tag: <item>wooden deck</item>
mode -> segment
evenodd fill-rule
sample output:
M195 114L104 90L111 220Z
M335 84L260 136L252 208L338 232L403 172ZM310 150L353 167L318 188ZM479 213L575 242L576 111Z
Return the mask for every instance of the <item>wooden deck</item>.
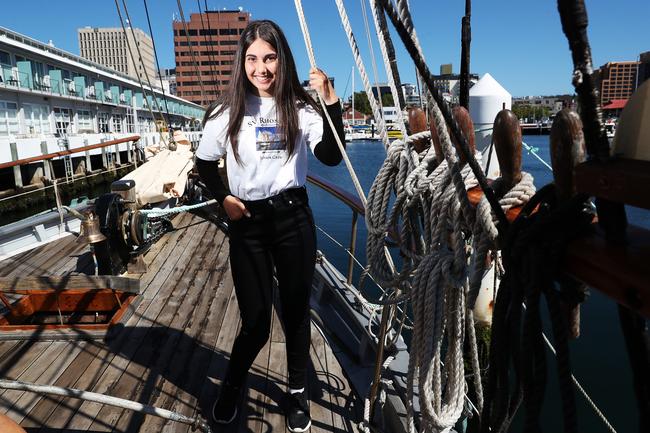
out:
M192 416L200 414L207 419L226 369L230 348L239 328L239 312L229 269L227 238L214 225L190 214L184 214L174 219L176 230L166 235L144 256L150 270L140 277L142 292L139 304L125 325L113 328L104 340L48 341L0 341L0 377L87 390L139 401ZM189 432L189 426L104 405L10 390L0 390L0 411L18 422L29 432ZM285 432L286 426L279 404L287 386L284 333L274 313L271 339L258 356L248 378L249 389L242 410L232 426L214 431L251 432ZM308 375L313 423L312 432L355 432L362 405L351 390L332 349L316 328L312 326L311 366ZM93 264L87 246L73 242L75 238L71 236L0 262L0 276L57 275L88 271Z

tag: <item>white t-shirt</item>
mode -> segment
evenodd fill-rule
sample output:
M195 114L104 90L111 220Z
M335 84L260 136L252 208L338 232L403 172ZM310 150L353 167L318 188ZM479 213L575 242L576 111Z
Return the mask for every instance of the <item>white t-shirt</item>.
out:
M247 93L246 102L246 110L238 137L238 151L240 162L235 159L227 132L229 115L227 110L219 116L208 121L203 130L203 134L196 155L200 159L214 161L226 154L226 158L229 187L232 194L244 200L259 200L275 195L286 189L303 186L306 181L308 160L307 147L313 152L316 144L321 141L323 133L322 118L311 105L307 104L298 109L299 130L296 140L296 149L289 159L284 138L278 129L275 100L271 97L259 97Z

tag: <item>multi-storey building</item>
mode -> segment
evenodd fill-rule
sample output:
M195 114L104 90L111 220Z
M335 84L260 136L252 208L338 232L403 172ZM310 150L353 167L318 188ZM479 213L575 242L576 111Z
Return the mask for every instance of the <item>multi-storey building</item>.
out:
M169 69L163 69L159 70L156 79L157 83L161 83L163 90L166 94L175 95L177 94L176 76L176 72L174 68Z
M433 79L434 85L442 95L444 99L453 104L458 104L460 96L460 75L452 73L452 64L444 64L440 66L440 75L433 75ZM469 87L471 88L479 79L478 74L473 74L469 73Z
M249 22L250 13L240 10L223 10L221 11L210 11L200 14L191 14L189 21L173 21L176 72L177 95L195 103L206 106L211 102L230 84L231 72L236 49L240 35Z
M93 144L102 141L138 134L144 144L158 143L161 139L157 126L170 124L176 128L188 128L202 118L204 111L200 106L171 95L163 95L160 90L140 85L137 80L125 74L4 28L0 27L0 163L61 150L58 143L59 138L66 137L71 148L87 143Z
M156 87L154 80L156 76L154 64L155 59L152 39L142 30L135 28L127 28L126 33L120 28L100 28L86 27L78 30L78 37L81 57L108 67L137 79L139 77L146 85L148 77L152 86Z
M635 61L625 61L623 62L609 62L599 68L595 75L597 84L600 92L600 103L602 107L611 101L616 100L627 100L636 88L639 62Z

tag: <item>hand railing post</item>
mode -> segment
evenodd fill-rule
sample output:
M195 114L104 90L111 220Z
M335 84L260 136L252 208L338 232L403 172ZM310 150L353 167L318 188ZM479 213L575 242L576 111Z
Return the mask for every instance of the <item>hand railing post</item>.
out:
M353 273L354 267L354 261L356 245L357 233L358 212L353 211L351 229L351 234L349 251L350 253L348 261L348 266L347 283L352 284Z

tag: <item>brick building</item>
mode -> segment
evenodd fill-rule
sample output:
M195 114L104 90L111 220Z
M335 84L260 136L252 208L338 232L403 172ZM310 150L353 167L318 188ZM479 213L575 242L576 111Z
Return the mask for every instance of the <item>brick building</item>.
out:
M206 106L216 98L230 83L231 70L237 45L240 35L249 22L250 13L240 10L214 10L200 14L196 13L191 14L188 22L177 20L173 22L175 58L176 64L176 87L177 95L189 101Z
M625 61L623 62L609 62L602 66L597 70L595 75L598 88L600 92L600 104L603 106L614 100L627 100L631 95L636 87L639 62L635 61Z

